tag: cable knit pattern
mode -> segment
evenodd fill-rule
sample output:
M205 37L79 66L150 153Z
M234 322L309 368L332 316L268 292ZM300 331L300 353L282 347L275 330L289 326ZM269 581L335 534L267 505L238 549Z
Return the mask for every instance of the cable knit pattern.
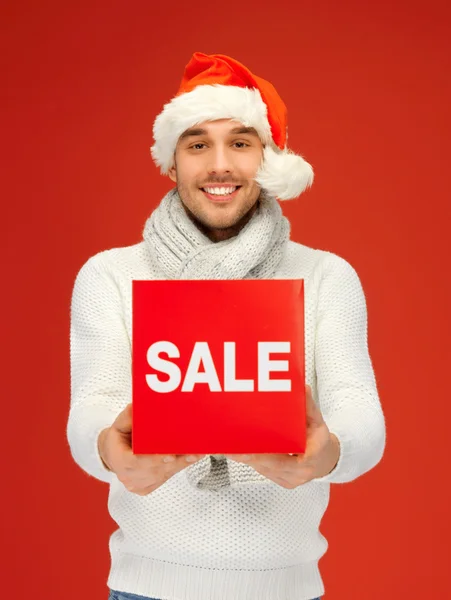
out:
M262 192L257 211L238 236L213 244L194 224L188 217L183 207L176 188L174 188L164 198L145 224L143 236L151 248L151 256L156 269L160 269L167 279L240 279L257 278L268 279L273 278L276 270L284 254L290 231L289 221L283 215L279 204L276 199Z
M318 528L329 501L330 483L348 483L372 469L381 459L385 446L385 424L367 343L367 313L365 297L358 275L349 262L335 254L288 241L274 274L274 278L303 278L305 282L305 338L306 380L330 430L338 437L341 447L339 462L330 474L293 489L285 489L257 473L252 467L228 460L230 484L217 490L199 487L200 478L210 472L211 460L207 457L181 471L148 496L142 497L129 492L102 464L97 449L97 436L131 400L132 279L161 279L164 275L149 238L135 245L103 251L88 259L76 275L71 304L71 403L67 428L68 441L75 461L90 475L110 484L109 512L119 526L109 539L112 562L108 583L110 588L168 600L309 600L325 594L318 564L329 546ZM173 277L197 262L189 260L211 242L207 238L198 236L190 247L174 248L176 268ZM151 215L146 223L145 238L154 226Z

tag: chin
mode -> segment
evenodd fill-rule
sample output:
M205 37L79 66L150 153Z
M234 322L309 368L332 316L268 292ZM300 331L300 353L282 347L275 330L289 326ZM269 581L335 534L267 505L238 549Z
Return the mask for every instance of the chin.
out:
M241 219L240 218L220 219L211 219L205 218L207 219L198 219L206 228L220 231L221 230L226 230L232 227L236 226Z

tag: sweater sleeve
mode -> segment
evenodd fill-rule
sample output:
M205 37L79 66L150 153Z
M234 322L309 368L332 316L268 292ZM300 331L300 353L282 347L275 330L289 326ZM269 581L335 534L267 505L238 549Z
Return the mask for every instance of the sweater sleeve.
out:
M318 402L325 421L330 431L336 435L340 443L340 457L332 473L314 480L333 483L343 483L351 481L372 469L381 459L384 453L386 438L385 420L379 398L367 340L367 310L366 301L360 280L355 270L344 258L331 254L324 271L318 304L315 350Z
M71 400L67 428L67 436L72 456L77 464L88 474L104 482L110 482L113 474L103 466L98 450L97 443L99 433L114 422L117 416L131 401L131 345L123 317L119 291L114 280L104 267L100 252L88 260L81 268L76 277L72 293L70 327Z

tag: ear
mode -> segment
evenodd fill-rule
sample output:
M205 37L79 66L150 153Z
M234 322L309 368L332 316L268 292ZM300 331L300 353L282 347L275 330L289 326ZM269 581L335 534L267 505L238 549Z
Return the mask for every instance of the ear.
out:
M167 173L169 177L173 182L177 183L177 179L176 162L176 152L174 151L172 159L172 166L168 169Z
M175 165L168 170L168 175L171 180L176 183L177 182L177 178L176 169Z

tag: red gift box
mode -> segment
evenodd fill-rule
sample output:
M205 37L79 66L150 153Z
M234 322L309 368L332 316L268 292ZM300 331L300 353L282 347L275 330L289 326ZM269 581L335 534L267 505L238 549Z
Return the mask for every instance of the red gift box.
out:
M304 279L291 280L136 280L132 282L133 304L132 380L133 386L133 410L132 447L135 454L202 454L275 453L304 453L306 440L305 394L304 307Z

